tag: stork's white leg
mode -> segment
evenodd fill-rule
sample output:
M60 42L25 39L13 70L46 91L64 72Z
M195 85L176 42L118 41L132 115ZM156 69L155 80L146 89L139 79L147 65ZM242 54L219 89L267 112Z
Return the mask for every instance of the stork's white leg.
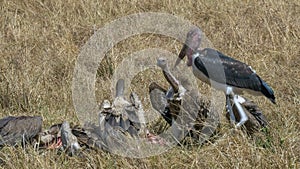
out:
M240 120L237 124L236 127L239 127L245 123L248 119L248 117L244 111L239 101L241 100L239 99L238 95L235 95L233 99L234 103L237 108L238 112L240 116Z
M226 109L230 116L230 120L232 124L235 124L236 120L235 116L234 116L230 100L230 96L233 95L232 87L227 87L226 90Z
M237 100L240 104L242 104L246 102L246 99L241 96L237 95L236 94Z

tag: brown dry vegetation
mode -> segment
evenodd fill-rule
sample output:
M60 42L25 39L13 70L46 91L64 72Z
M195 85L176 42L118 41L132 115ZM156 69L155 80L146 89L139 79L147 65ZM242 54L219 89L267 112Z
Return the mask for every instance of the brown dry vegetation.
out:
M161 155L142 159L129 159L103 152L90 151L85 158L57 155L55 151L41 154L29 149L25 151L19 148L6 147L0 151L1 164L3 168L142 168L300 168L300 100L299 96L300 92L300 2L296 0L235 1L231 0L214 2L201 0L197 1L145 1L46 1L42 0L32 1L20 1L0 0L0 7L0 109L1 117L9 115L42 115L45 127L65 119L75 123L79 123L73 107L71 90L73 71L80 49L90 37L96 29L120 17L139 12L164 12L176 15L190 21L201 28L213 44L215 48L252 66L274 89L277 100L277 105L272 105L267 99L260 97L256 101L262 109L270 122L270 132L267 138L259 142L248 137L244 134L233 134L229 127L224 126L221 131L220 137L213 143L198 147L187 148L178 146ZM177 53L181 45L173 39L154 35L140 35L127 39L116 46L105 61L109 66L103 67L98 71L97 82L97 99L109 98L108 90L111 85L105 82L110 79L111 73L124 56L141 49L152 47L159 47ZM144 86L135 82L134 90L147 90ZM139 77L141 81L149 82L157 79L145 77Z

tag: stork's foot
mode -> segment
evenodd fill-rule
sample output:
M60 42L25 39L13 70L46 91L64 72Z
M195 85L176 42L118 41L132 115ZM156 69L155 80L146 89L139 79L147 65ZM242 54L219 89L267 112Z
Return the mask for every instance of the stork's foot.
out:
M248 119L249 118L244 118L246 119L241 119L240 122L239 121L236 125L236 128L238 128L244 124Z

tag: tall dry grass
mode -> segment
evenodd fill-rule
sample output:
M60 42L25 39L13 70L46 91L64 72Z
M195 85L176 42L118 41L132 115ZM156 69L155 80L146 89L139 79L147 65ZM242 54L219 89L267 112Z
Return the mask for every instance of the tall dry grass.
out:
M201 147L176 147L163 154L143 159L129 159L103 152L92 151L87 153L85 158L59 155L51 151L41 154L34 151L8 147L1 150L0 155L2 168L134 168L261 168L300 168L300 129L299 125L300 117L300 90L299 86L300 80L300 2L296 0L235 1L231 0L215 2L202 0L198 1L122 1L45 1L41 0L15 1L1 0L0 5L0 58L0 108L1 117L9 115L39 115L43 116L45 127L65 119L72 122L78 123L72 102L71 91L72 79L74 66L81 47L85 44L94 31L108 23L120 17L139 12L163 12L170 13L190 21L201 28L217 49L224 53L249 64L273 87L277 100L278 105L272 105L268 100L261 97L256 101L262 109L270 122L269 136L260 141L232 131L229 127L224 126L221 130L220 136L214 143L210 143ZM103 65L110 65L99 68L97 79L97 99L109 98L109 80L113 71L126 55L138 50L151 47L160 47L178 54L181 44L173 39L154 35L140 35L128 39L118 44L108 53ZM137 82L132 87L138 91L147 90ZM160 79L141 77L139 78L147 82Z

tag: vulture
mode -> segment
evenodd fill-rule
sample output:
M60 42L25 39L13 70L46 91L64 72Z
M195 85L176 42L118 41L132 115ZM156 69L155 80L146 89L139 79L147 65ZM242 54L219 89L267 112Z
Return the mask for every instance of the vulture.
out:
M9 116L4 118L0 119L0 146L2 147L6 145L14 146L20 143L24 146L27 143L31 143L36 140L37 140L38 136L42 129L42 123L43 125L42 117L40 116L20 116L16 117L12 116Z

